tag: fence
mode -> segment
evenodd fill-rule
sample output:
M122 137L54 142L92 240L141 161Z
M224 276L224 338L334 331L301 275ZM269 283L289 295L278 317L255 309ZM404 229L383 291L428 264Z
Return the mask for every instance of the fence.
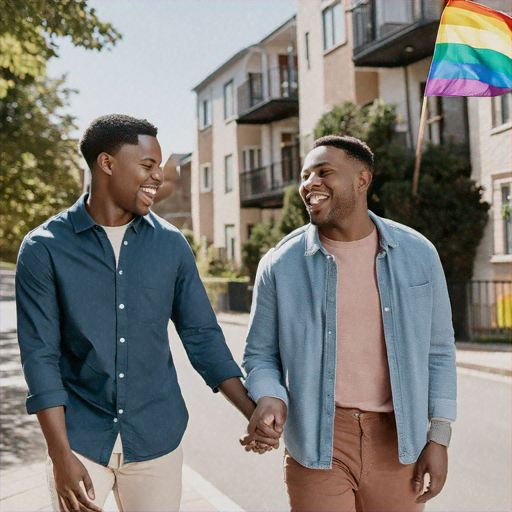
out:
M512 281L506 281L453 280L447 282L451 301L455 336L457 340L494 340L499 341L512 339Z

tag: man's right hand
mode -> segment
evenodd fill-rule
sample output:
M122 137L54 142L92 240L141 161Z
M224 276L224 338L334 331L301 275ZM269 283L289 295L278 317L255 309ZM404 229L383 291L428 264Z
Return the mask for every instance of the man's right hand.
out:
M240 439L240 443L245 446L247 451L253 450L253 442L256 440L261 441L268 440L267 443L276 449L279 447L279 439L282 435L287 414L287 406L282 400L272 397L262 397L258 402L255 410L248 425L248 434L244 436ZM268 450L262 449L257 450L260 454Z
M95 495L92 481L87 470L80 460L70 451L67 455L52 458L56 489L59 496L59 499L62 510L72 512L77 511L96 512L100 512L103 510L90 501L95 499ZM87 495L79 483L83 482Z

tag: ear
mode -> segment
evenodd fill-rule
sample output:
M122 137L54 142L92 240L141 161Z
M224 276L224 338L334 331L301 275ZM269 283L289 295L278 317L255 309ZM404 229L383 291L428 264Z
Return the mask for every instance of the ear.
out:
M108 154L109 153L103 152L98 155L97 159L97 163L99 167L105 174L112 175L113 157Z
M358 178L358 184L357 189L359 193L365 193L368 189L372 181L372 173L369 171L365 169L365 170L360 171Z

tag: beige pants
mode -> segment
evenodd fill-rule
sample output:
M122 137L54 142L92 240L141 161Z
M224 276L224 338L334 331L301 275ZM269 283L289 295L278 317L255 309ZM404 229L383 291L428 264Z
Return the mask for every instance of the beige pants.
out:
M93 483L96 498L93 502L102 508L110 492L114 492L115 499L120 512L172 512L179 511L182 488L182 471L183 457L181 445L172 452L164 456L151 460L124 464L122 454L113 452L107 468L74 452L87 469ZM61 511L58 495L56 490L52 462L47 456L47 475L54 512Z
M403 465L399 462L396 425L394 413L362 412L356 409L336 408L334 427L334 436L332 466L331 470L309 469L301 465L288 454L285 457L285 475L291 512L422 512L426 505L414 503L419 494L414 491L412 480L415 464Z

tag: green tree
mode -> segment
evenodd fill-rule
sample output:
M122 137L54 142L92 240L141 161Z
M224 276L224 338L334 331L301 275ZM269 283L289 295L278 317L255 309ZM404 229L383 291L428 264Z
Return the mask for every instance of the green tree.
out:
M46 75L46 65L48 58L57 57L57 37L68 36L75 45L90 49L100 49L116 42L121 37L110 24L100 22L92 9L88 9L86 1L57 0L53 2L1 0L2 28L0 35L2 51L0 61L2 69L0 93L2 100L0 112L1 142L0 204L2 212L2 224L0 230L2 259L14 261L21 241L27 232L72 203L80 193L80 174L77 144L71 135L76 128L73 117L65 113L73 91L64 86L65 78L49 79Z
M429 145L422 157L418 199L412 198L412 178L414 163L413 153L397 140L395 129L398 118L394 106L377 103L369 107L360 107L346 102L321 117L315 129L315 137L326 135L351 135L366 141L375 154L374 176L369 196L369 208L376 213L410 226L425 235L438 249L446 274L448 278L466 279L472 276L473 263L488 217L489 204L482 200L482 189L472 179L467 147L451 143L443 145Z
M292 185L285 188L284 195L283 214L278 226L279 233L284 236L290 233L296 229L308 223L310 219L303 201L296 186Z
M122 37L111 24L100 21L92 8L88 8L86 0L54 0L50 1L8 0L1 0L2 26L0 35L1 55L0 61L2 70L0 84L0 98L4 98L9 90L23 84L29 84L39 77L44 77L46 73L46 63L50 58L58 56L57 37L69 37L74 45L90 49L100 50L104 47L114 44Z

